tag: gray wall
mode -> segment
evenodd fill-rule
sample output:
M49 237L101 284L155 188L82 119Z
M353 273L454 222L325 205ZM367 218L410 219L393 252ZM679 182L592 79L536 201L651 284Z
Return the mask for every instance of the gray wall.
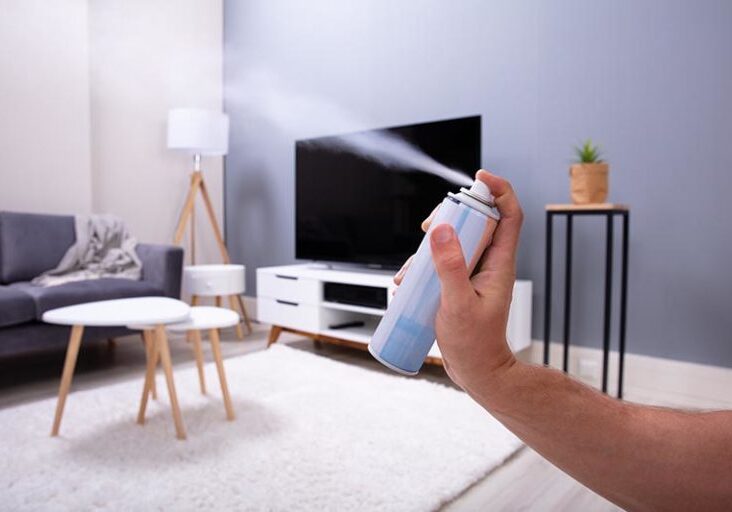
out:
M293 175L293 139L262 119L247 113L233 96L245 93L236 82L248 69L265 68L299 91L324 97L367 116L375 128L475 113L483 114L483 165L511 179L525 208L526 220L519 259L519 277L534 280L534 338L542 337L544 204L568 201L567 169L573 143L588 136L601 143L611 165L611 201L632 204L628 344L631 352L732 367L732 271L732 236L728 224L732 169L732 2L724 1L450 1L398 1L341 2L321 0L304 2L231 0L225 6L225 70L228 110L232 117L232 148L226 162L226 231L233 258L248 265L249 283L253 283L255 267L294 262ZM602 221L583 219L576 222L573 338L578 344L598 345L601 336L604 251ZM556 259L562 261L563 229L558 229ZM560 339L559 318L555 317L554 339ZM332 130L368 128L357 125ZM554 303L562 301L559 289Z

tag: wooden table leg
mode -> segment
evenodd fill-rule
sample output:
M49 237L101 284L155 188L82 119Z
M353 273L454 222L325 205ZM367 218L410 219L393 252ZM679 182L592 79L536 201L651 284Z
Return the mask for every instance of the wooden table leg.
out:
M236 299L242 314L244 318L245 324L248 330L248 334L251 334L253 332L252 329L251 322L249 317L241 295L236 295Z
M221 387L226 413L228 420L234 420L235 416L228 388L221 354L219 334L217 329L210 329L209 334L213 354L216 365Z
M199 296L195 294L191 296L191 304L190 302L191 307L195 307L198 305L199 301ZM186 332L186 340L189 344L193 342L193 335L191 331Z
M60 386L54 421L51 433L51 436L57 436L59 432L62 417L66 399L70 388L84 328L82 325L74 325L71 330Z
M199 330L192 330L188 332L192 335L193 343L193 347L198 373L201 392L204 396L206 392L203 355L201 345L201 335Z
M141 425L144 424L148 397L152 388L154 390L155 372L159 350L159 344L156 336L154 336L152 331L145 330L144 335L146 340L147 348L146 352L147 358L146 371L141 400L138 412L137 423Z
M228 296L230 308L234 311L239 315L238 306L234 295ZM241 315L239 321L235 327L237 335L237 338L241 340L244 337L243 332L241 325Z
M276 342L278 338L282 331L282 327L276 326L272 326L269 334L267 348Z
M153 368L150 382L146 382L148 389L151 394L153 399L157 399L155 372L157 366L158 354L155 349L154 336L153 331L144 330L142 334L144 340L146 351L146 360L148 363L153 362ZM146 377L147 379L147 372Z
M167 338L165 331L164 325L160 324L155 327L155 337L164 371L169 394L174 422L176 430L177 438L183 440L186 436L179 405L172 371L172 363Z

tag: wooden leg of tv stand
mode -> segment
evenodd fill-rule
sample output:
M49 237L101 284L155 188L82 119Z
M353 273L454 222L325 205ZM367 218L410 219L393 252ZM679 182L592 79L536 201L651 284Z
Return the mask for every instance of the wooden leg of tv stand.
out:
M313 340L314 341L320 341L320 335L313 333L275 325L274 324L271 328L269 335L268 346L275 344L282 332L290 333L302 336Z
M272 325L269 335L268 340L267 348L269 348L272 344L276 343L277 340L283 329L282 327Z
M440 366L444 366L443 361L442 359L438 357L429 356L425 359L425 363L428 364Z
M367 344L359 342L337 338L329 336L292 329L287 327L276 326L272 326L269 335L268 347L276 342L282 332L290 333L302 336L313 340L317 346L321 343L325 343L363 350L367 350ZM443 366L442 358L429 356L425 359L425 363L434 365Z

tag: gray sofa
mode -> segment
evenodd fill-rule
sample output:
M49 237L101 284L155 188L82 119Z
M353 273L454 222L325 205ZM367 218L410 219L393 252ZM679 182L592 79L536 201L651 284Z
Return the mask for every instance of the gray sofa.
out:
M46 288L31 285L29 281L46 270L55 268L67 250L75 241L74 216L68 216L6 212L0 211L0 357L66 347L70 328L46 324L40 321L44 312L55 308L81 303L120 298L146 296L163 296L179 298L183 260L183 251L180 247L160 245L138 244L135 249L143 264L142 279L138 281L123 279L101 279L75 282ZM84 332L84 342L95 341L132 333L123 327L108 328L87 328Z

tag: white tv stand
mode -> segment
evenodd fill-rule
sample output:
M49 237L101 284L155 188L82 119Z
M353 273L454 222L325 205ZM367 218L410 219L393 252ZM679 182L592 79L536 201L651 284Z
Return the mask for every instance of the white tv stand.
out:
M396 287L393 282L393 272L367 269L340 269L318 264L301 264L284 266L257 268L257 308L259 321L272 325L268 345L275 343L282 332L292 332L319 341L365 349L385 310L341 303L327 302L323 299L323 284L329 282L384 288L388 302L392 297L392 293ZM532 282L519 280L515 283L508 324L508 337L511 348L515 352L531 346L531 310ZM441 364L442 360L436 343L429 352L428 363ZM331 327L348 323L363 323L363 325L341 328Z

